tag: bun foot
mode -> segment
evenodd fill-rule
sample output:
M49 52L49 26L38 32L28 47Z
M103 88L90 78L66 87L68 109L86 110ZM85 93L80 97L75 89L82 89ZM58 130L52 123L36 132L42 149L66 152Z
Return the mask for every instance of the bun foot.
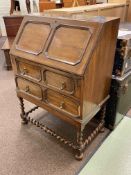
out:
M76 154L75 156L76 160L82 161L81 160L83 159L84 155L83 153L79 153L81 154Z
M21 118L21 124L26 125L24 124L28 124L28 120L26 119L25 115L20 114Z
M26 125L24 124L28 124L28 120L24 119L22 119L21 122L21 124Z

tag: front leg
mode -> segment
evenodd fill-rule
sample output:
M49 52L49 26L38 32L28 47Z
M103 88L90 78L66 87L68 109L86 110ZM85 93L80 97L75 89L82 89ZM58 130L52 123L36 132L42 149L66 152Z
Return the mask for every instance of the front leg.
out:
M77 143L78 149L76 150L77 152L75 156L76 159L78 160L82 160L84 155L84 150L85 148L83 140L83 130L79 130L78 132L77 130Z
M25 111L24 102L23 98L19 97L18 97L20 102L21 112L20 116L21 116L22 121L20 122L23 124L28 124L28 120L27 120Z
M103 123L103 126L100 131L101 133L105 131L105 126L104 128L105 121L106 109L106 105L105 103L101 110L100 119L101 123Z

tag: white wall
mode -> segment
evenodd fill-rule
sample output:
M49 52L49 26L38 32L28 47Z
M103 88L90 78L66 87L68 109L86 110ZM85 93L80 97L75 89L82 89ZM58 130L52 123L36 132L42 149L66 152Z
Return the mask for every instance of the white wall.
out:
M2 35L6 35L5 28L2 16L7 15L9 15L10 7L10 0L0 0L0 26L2 33Z
M10 0L0 0L0 16L6 15L9 14L10 6Z

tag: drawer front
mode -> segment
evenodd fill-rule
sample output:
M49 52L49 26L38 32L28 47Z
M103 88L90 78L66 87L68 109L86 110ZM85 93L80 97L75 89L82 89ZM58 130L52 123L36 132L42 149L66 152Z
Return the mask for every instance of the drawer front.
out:
M79 106L78 102L75 101L70 98L69 98L54 91L48 89L46 92L46 102L50 105L51 105L56 108L67 113L69 113L75 117L81 116L80 115L80 104Z
M16 79L18 90L19 90L29 95L36 97L40 99L42 99L42 92L41 88L37 85L29 81L25 80L21 78L17 78L17 81Z
M44 81L46 85L53 88L63 92L67 93L71 95L73 95L77 97L80 97L80 87L78 90L78 87L74 84L76 84L74 80L71 78L64 75L63 75L53 72L47 70L45 71L44 72Z
M36 66L21 62L18 62L18 67L19 69L18 70L20 75L29 77L30 78L34 79L38 81L42 80L41 79L41 72L40 67Z

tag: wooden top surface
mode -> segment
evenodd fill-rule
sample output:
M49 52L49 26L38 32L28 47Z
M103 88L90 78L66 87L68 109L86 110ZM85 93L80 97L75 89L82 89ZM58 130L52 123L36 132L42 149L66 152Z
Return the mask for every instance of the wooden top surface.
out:
M99 41L99 38L103 29L104 24L110 22L114 20L119 20L119 18L115 18L97 17L87 19L87 18L78 19L54 18L26 16L23 21L12 48L10 53L15 56L29 60L38 63L51 67L82 76L93 53L93 52Z
M89 5L76 7L68 8L63 8L50 10L46 11L45 9L45 13L54 12L70 12L68 13L77 12L90 11L100 9L109 8L123 6L126 4L124 3L105 3L101 4Z
M129 3L131 1L129 0L108 0L108 3Z

